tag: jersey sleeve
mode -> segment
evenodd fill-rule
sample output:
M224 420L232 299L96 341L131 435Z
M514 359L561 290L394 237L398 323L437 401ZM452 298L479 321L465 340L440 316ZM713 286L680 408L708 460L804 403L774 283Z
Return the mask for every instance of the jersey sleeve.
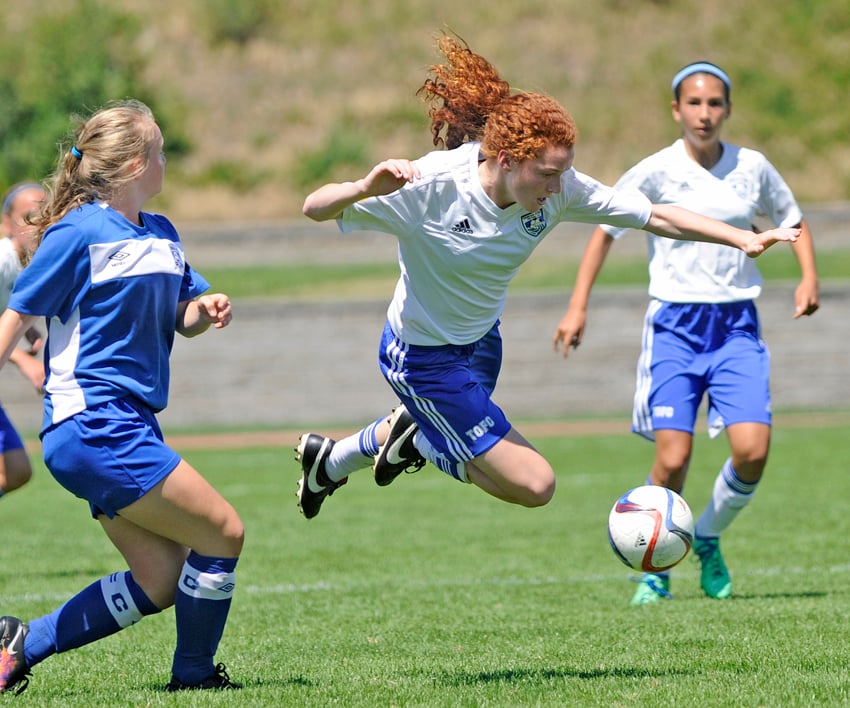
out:
M593 178L578 172L565 173L565 191L568 195L567 210L562 216L564 220L607 225L612 228L624 231L630 229L641 229L651 218L652 204L638 189L614 188L604 185Z
M795 227L802 221L802 213L790 188L777 170L768 160L764 158L760 176L760 198L758 204L759 211L768 218L778 227Z
M393 234L396 234L422 222L424 211L421 195L425 186L424 182L418 185L406 185L389 195L368 198L355 203L346 208L337 222L340 229L343 233L359 230L371 230Z
M181 302L194 299L208 290L210 285L201 274L196 271L186 262L182 244L176 229L169 219L161 214L143 213L144 220L149 226L153 234L160 238L166 238L172 242L172 249L177 249L180 258L183 262L183 275L178 300Z
M9 308L23 314L47 317L57 317L63 322L67 321L89 283L89 259L84 238L80 237L78 226L59 222L47 230L31 261L18 277L9 302Z
M653 173L647 160L644 160L635 165L622 175L614 185L614 189L621 193L642 194L650 203L650 216L652 200L656 198L653 181ZM619 239L631 228L642 228L649 220L649 214L645 222L637 227L624 227L606 222L601 225L604 231L614 239Z
M194 299L209 290L210 285L201 274L194 270L187 262L185 265L179 298L180 302Z

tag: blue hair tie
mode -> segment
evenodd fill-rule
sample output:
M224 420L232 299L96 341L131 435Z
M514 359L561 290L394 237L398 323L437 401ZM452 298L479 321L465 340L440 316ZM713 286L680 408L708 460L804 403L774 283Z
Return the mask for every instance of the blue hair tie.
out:
M679 71L674 77L672 81L672 89L675 94L681 82L686 78L697 73L705 73L714 76L722 81L726 87L727 91L731 91L731 82L729 76L719 67L708 62L697 62L688 65Z
M73 156L78 160L79 160L83 157L83 153L75 146L73 146L70 151Z

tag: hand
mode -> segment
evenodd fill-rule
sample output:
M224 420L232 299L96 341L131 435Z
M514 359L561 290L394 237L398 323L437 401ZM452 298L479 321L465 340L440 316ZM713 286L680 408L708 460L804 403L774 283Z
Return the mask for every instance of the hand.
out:
M568 310L557 327L553 337L553 347L557 353L561 348L564 358L568 357L570 347L577 349L582 340L586 319L586 315L585 311L575 312L572 310Z
M35 327L31 327L23 334L30 346L29 353L34 355L40 351L43 345L43 339L40 332Z
M819 309L819 290L817 282L814 283L804 280L798 286L795 291L795 308L794 319L798 319L802 316L807 316L812 314Z
M743 249L747 255L754 258L757 257L775 243L780 242L793 242L797 240L801 232L801 228L776 228L759 233L753 233L746 243Z
M401 188L405 183L412 182L421 176L419 169L412 161L404 159L387 159L376 165L364 179L364 186L368 194L372 196L378 196L390 194Z
M199 315L201 320L211 324L216 328L222 328L228 325L232 319L232 312L231 303L227 295L220 293L201 295L196 301Z

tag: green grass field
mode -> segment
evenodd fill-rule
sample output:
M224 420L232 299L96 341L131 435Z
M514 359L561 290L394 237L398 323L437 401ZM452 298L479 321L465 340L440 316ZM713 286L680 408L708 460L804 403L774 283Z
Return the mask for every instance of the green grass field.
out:
M734 579L734 598L715 602L701 596L695 564L688 557L673 575L674 600L653 607L629 608L632 572L620 564L608 546L604 522L616 496L643 481L653 447L631 435L538 438L534 440L560 473L553 503L538 511L515 508L446 478L431 467L381 490L364 470L327 502L320 516L308 523L296 511L294 492L298 469L289 449L275 448L182 451L236 505L247 527L247 541L238 572L238 589L218 658L246 688L237 694L167 695L160 690L168 677L174 632L171 610L96 644L51 658L37 667L21 705L90 706L230 705L249 706L799 706L847 704L850 699L848 659L850 557L844 541L850 529L846 512L848 440L846 428L777 429L768 473L760 493L724 539L724 551ZM6 527L0 588L2 612L29 618L51 610L76 590L123 565L82 503L63 491L40 466L31 485L0 502ZM725 443L700 437L686 497L698 515L726 451Z

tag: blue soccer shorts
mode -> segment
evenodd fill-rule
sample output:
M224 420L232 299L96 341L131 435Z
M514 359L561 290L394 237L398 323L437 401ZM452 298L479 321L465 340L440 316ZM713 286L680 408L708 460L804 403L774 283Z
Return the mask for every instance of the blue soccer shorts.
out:
M437 464L446 473L460 480L458 466L486 452L507 435L512 427L503 412L491 399L501 366L502 344L497 322L481 340L467 345L419 346L406 344L395 336L389 325L385 326L379 352L379 361L382 373L431 444L441 454Z
M81 412L45 430L41 435L45 464L56 480L71 493L89 502L94 517L104 514L112 518L121 510L141 498L177 467L182 458L164 443L161 430L152 410L135 400L125 398L107 402Z
M13 450L24 448L24 444L20 436L5 411L0 406L0 455Z
M708 395L708 428L712 438L729 425L746 422L771 424L771 401L769 387L770 359L768 348L761 338L757 311L753 301L715 304L670 303L653 300L648 307L644 323L642 349L637 368L632 431L653 440L653 430L668 429L693 433L699 407L704 396Z

